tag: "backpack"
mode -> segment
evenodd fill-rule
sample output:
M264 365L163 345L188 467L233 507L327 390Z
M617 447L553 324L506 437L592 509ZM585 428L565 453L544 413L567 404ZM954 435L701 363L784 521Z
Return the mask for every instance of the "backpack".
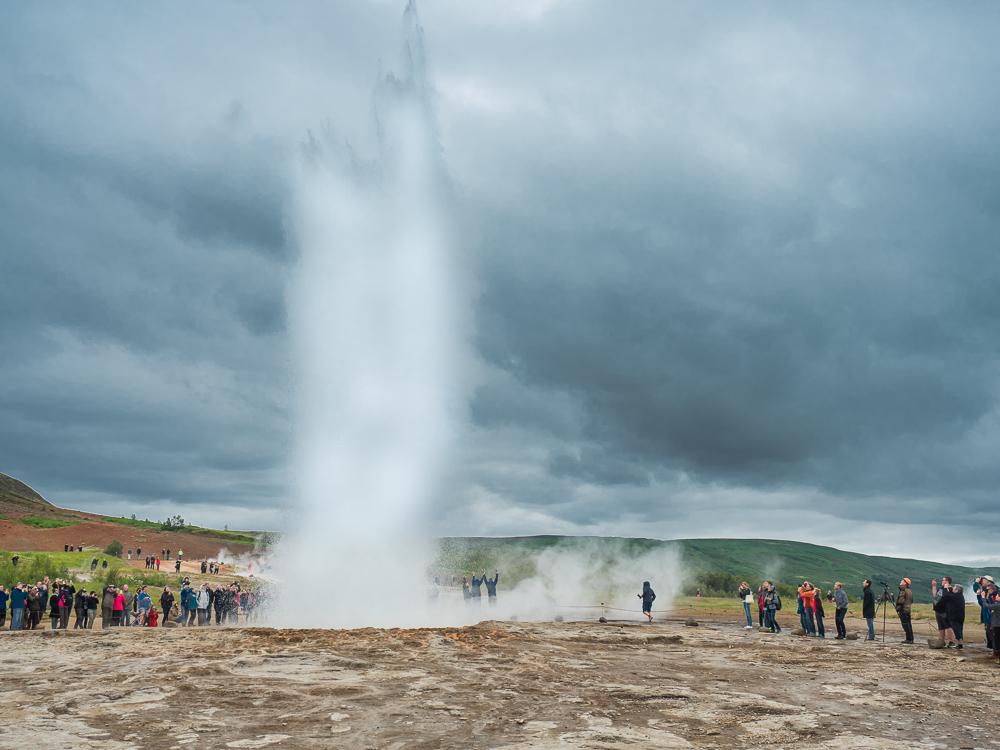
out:
M780 597L776 592L774 596L775 603L775 607L776 611L780 611L782 607L782 603Z

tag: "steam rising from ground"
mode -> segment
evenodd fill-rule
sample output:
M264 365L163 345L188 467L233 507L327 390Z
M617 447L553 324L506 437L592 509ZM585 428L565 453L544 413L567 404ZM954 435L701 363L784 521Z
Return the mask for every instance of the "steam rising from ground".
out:
M506 619L513 616L522 619L547 619L558 615L566 618L593 618L605 613L609 619L641 619L641 604L637 596L641 591L643 581L649 580L657 596L653 611L667 609L682 584L681 560L676 548L664 547L636 555L626 543L603 540L553 547L531 557L532 573L509 592L500 590L495 612L484 599L482 607L485 616L497 619Z
M424 533L421 513L445 466L460 389L456 387L462 321L466 319L457 290L452 253L449 187L428 96L422 33L412 2L404 12L404 71L399 78L390 73L380 78L373 100L378 151L372 159L361 159L348 144L337 142L329 127L303 144L303 172L292 219L294 237L302 257L288 297L298 388L295 476L298 499L292 529L277 556L277 572L286 581L311 580L322 570L321 594L298 603L287 601L277 609L291 625L416 625L426 602Z
M637 613L642 580L653 580L662 604L680 580L674 555L661 551L637 557L608 547L587 549L577 545L545 551L527 562L533 573L511 590L511 567L502 571L500 603L491 611L484 595L481 607L464 602L460 587L435 585L429 572L436 553L421 516L447 467L453 428L464 413L465 323L470 317L454 252L452 199L429 98L422 34L412 0L404 15L404 69L401 76L383 75L373 96L378 153L364 160L326 128L303 145L303 169L290 227L302 257L289 293L289 310L298 392L294 477L298 492L291 527L273 558L279 597L269 619L276 625L343 627L460 624L491 617L593 616L597 610L572 609L602 602Z

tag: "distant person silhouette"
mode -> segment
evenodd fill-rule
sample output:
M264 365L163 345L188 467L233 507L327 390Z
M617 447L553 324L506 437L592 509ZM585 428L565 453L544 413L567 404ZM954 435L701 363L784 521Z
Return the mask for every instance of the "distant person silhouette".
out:
M656 597L655 593L652 589L648 581L643 581L643 592L637 595L642 601L642 611L648 617L648 622L652 622L652 616L651 611L652 603Z
M485 580L485 569L482 572L482 577L477 578L474 572L471 583L471 592L474 603L481 604L481 595L482 597L481 587Z
M497 602L497 591L496 589L499 576L498 569L495 569L495 575L492 581L487 578L484 582L487 588L488 600L489 605L496 606ZM485 577L485 570L484 575Z

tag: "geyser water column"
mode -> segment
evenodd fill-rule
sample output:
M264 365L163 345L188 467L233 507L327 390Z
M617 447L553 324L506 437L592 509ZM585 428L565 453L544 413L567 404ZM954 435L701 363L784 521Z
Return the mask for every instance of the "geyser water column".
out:
M455 386L463 316L452 256L449 187L429 98L421 27L412 1L404 13L404 72L381 76L374 97L377 154L367 161L327 132L304 143L301 185L290 221L301 258L288 297L298 404L293 471L296 493L291 530L276 563L283 593L274 617L277 624L348 627L417 624L427 620L426 544L421 515L446 463L452 419L462 391Z

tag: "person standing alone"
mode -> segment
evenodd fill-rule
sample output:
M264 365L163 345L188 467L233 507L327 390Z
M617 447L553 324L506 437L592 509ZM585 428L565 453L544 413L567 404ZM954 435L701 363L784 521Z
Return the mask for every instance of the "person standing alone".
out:
M834 600L836 608L835 618L837 633L836 639L846 639L846 626L844 620L847 612L848 604L848 597L840 582L836 582L834 586Z
M652 589L648 581L643 581L643 592L637 595L642 601L642 611L648 618L647 622L652 622L652 617L651 611L652 603L656 597L655 593Z

